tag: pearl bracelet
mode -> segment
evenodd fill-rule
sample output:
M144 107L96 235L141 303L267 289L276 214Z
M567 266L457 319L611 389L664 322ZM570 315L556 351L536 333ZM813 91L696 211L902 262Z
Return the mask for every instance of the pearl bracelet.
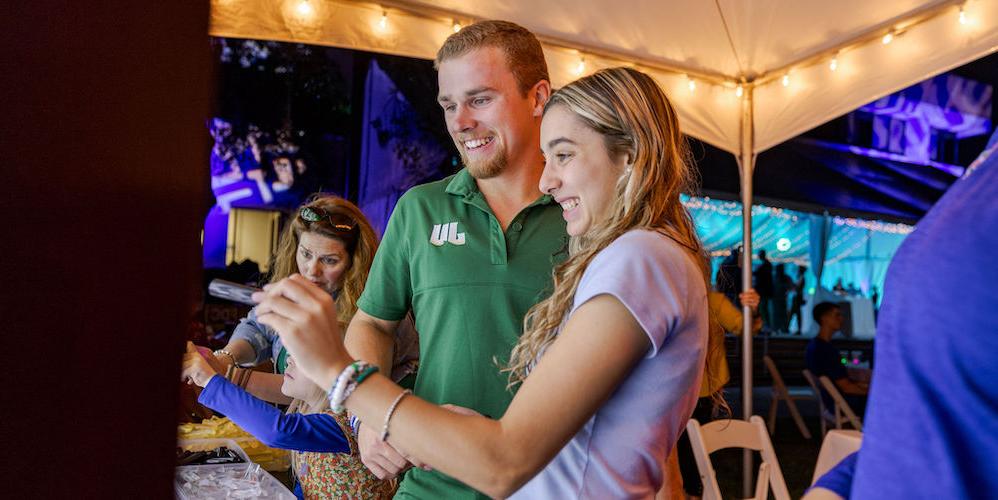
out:
M382 442L386 441L389 436L389 423L398 405L404 397L412 393L411 389L406 389L399 394L390 406L386 413L383 426L382 433L380 438Z

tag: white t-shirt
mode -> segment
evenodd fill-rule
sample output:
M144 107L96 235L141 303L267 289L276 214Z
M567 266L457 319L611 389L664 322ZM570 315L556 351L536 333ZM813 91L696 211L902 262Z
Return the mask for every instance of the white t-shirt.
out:
M697 400L706 353L708 324L707 293L702 275L687 251L662 233L645 230L632 230L618 238L597 255L583 274L572 307L572 312L596 295L609 294L615 297L631 312L652 342L649 351L606 402L542 471L511 497L515 499L539 499L568 498L591 499L653 498L663 481L662 465L692 413Z

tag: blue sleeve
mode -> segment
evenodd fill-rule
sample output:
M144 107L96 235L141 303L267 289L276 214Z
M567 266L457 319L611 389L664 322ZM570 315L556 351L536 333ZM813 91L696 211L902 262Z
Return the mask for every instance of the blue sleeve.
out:
M854 452L847 456L834 467L819 478L811 488L820 487L834 492L845 499L849 498L858 455L858 452Z
M256 357L253 364L259 364L271 358L272 352L272 346L277 336L275 332L266 326L258 322L255 309L254 307L247 316L241 320L234 330L231 336L231 340L241 339L249 343L254 350Z
M221 376L216 375L207 383L198 400L202 404L224 414L242 428L270 447L313 452L350 452L349 444L339 425L333 417L327 414L285 414L278 409L263 401L254 397Z

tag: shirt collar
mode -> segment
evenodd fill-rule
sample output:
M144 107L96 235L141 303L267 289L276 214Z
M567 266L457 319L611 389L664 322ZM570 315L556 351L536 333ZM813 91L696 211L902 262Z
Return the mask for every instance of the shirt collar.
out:
M470 174L466 168L463 168L456 173L448 184L445 191L449 194L463 197L469 199L476 196L480 196L480 192L475 180ZM555 203L553 197L547 194L543 194L528 206L546 205Z

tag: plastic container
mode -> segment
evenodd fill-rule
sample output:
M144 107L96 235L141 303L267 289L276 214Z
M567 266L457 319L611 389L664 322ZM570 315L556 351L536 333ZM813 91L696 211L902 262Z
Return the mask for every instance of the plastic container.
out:
M220 438L213 438L211 439L202 439L178 440L177 447L191 451L209 451L217 448L223 446L233 451L243 459L247 464L252 462L239 444L234 439ZM217 464L203 464L201 465L187 465L178 467L205 467ZM244 465L242 464L231 464L234 465Z
M232 450L244 459L246 463L230 464L213 464L178 466L175 470L174 490L177 498L185 500L206 500L240 498L260 498L284 500L295 500L295 496L278 480L257 464L251 462L243 449L233 439L196 439L178 441L177 446L186 450L197 451L212 450L220 446L224 446Z

